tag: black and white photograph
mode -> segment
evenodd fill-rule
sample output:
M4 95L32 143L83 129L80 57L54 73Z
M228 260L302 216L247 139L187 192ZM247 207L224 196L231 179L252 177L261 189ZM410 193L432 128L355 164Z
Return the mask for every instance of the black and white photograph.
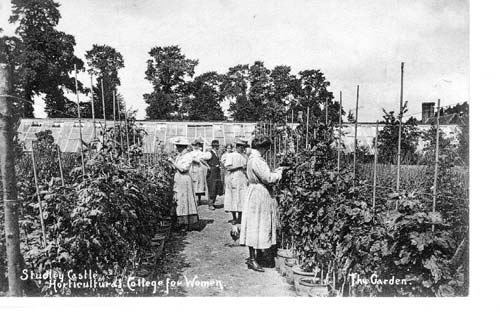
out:
M470 297L470 235L469 163L470 62L469 1L399 0L272 0L187 0L0 0L0 195L0 301L14 297L394 297Z

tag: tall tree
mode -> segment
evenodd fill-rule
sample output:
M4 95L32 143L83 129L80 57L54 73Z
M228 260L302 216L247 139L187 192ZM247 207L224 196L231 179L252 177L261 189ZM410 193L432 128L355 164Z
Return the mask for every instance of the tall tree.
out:
M378 152L380 163L386 163L395 164L397 160L399 129L399 116L396 116L394 111L388 111L383 110L384 128L379 132L378 141ZM402 124L401 139L401 159L403 164L410 164L414 163L417 156L416 153L420 133L416 127L417 121L414 117L412 117ZM402 112L403 114L408 111L407 106L405 105Z
M291 74L291 67L284 65L279 65L272 70L270 74L271 83L270 102L265 110L260 114L262 119L276 121L283 121L286 115L291 109L295 109L298 103L298 99L300 88L299 82L296 76Z
M451 114L455 113L465 115L463 116L468 116L469 114L469 106L468 102L463 102L462 104L458 103L455 105L451 107L449 107L444 110L444 114Z
M222 92L226 99L229 100L229 111L233 119L239 121L247 121L252 119L254 109L250 107L248 100L249 78L249 64L240 64L233 67L229 68L224 78L221 88L222 88Z
M207 121L224 120L224 114L220 105L220 102L225 98L221 91L221 87L223 80L223 76L215 72L208 72L194 78L193 82L189 82L187 85L188 96L186 98L185 104L188 114L190 120L200 120Z
M254 110L248 120L256 121L264 119L265 116L270 107L276 107L276 101L272 101L271 96L272 96L271 81L270 75L271 71L267 69L262 61L256 61L249 69L249 80L250 86L248 96L250 107L254 109Z
M344 115L346 114L345 110L342 110L342 112L339 112L340 108L340 104L338 101L334 101L331 104L329 100L325 105L324 112L325 110L325 116L327 113L328 122L330 123L337 124L339 121L339 114ZM354 118L351 111L352 119L352 120L356 120ZM348 121L349 119L349 114L348 116Z
M333 98L333 94L326 89L331 84L326 79L323 73L319 70L305 70L300 72L299 71L300 91L298 109L303 111L305 115L308 107L310 108L310 121L314 121L321 118L322 113L321 104L326 105L332 105Z
M165 47L155 47L151 49L149 53L150 57L147 62L146 79L150 81L153 86L153 92L142 95L147 103L146 113L148 119L179 119L186 118L187 113L182 113L182 106L186 93L186 79L194 76L194 70L198 63L198 60L188 59L181 53L181 49L177 46L169 46Z
M102 105L102 97L101 82L104 87L104 98L107 118L111 117L113 113L113 93L120 84L120 80L118 74L119 70L124 67L124 61L122 55L114 48L107 45L98 45L94 44L91 49L86 52L85 57L90 68L89 72L95 76L96 87L91 86L94 90L95 117L99 118L103 118ZM86 114L87 114L92 111L85 107Z
M12 14L8 22L19 23L16 32L22 42L15 56L15 62L20 74L14 79L19 79L18 83L21 87L21 96L26 100L23 104L23 116L28 117L33 117L33 108L32 103L35 95L45 94L46 111L50 117L66 116L68 109L75 105L65 97L64 90L75 92L74 78L70 75L75 64L78 70L83 70L84 62L74 55L75 40L73 36L60 31L56 29L60 19L59 4L52 0L37 0L33 1L23 0L12 0ZM83 90L83 85L78 82L78 89Z

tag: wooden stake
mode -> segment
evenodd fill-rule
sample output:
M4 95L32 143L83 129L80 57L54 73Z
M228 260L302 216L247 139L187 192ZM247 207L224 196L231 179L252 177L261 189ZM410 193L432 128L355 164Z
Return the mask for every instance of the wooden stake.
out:
M376 128L376 133L374 147L374 160L373 179L373 189L372 208L373 212L375 212L376 196L376 191L377 175L377 171L378 151L378 125L379 123L377 119Z
M342 140L342 91L340 91L340 96L339 101L340 99L339 106L339 136L338 140L337 157L337 172L340 173L340 151L342 142L341 138Z
M113 128L116 128L116 94L115 90L113 90L112 97L113 113Z
M276 169L276 159L277 147L276 142L277 138L276 133L276 126L273 122L272 127L273 137L273 169Z
M93 77L91 72L90 76L91 86L91 104L92 114L93 132L93 138L95 141L96 137L96 131L95 114L94 98L93 89Z
M325 107L325 125L328 125L328 102L326 102Z
M39 208L39 212L42 231L42 233L43 245L45 249L47 245L46 240L46 235L44 221L43 214L43 210L40 193L37 175L37 171L35 157L34 155L35 151L35 147L32 141L32 151L31 155L32 159L33 169L35 184L37 197Z
M118 129L120 137L120 148L122 152L123 150L123 137L121 121L121 112L120 101L117 97L116 102L117 106L118 124Z
M103 116L104 122L103 139L104 139L107 130L106 121L105 102L104 95L104 91L103 82L104 78L102 76L101 79L101 92L102 102Z
M438 170L439 168L439 132L440 104L440 99L438 99L437 111L436 128L436 138L435 159L435 168L434 173L433 194L433 211L434 213L436 209L437 189ZM432 231L434 231L434 225L432 225Z
M0 167L0 171L2 174L3 198L4 222L7 265L7 273L9 289L9 295L18 297L22 296L22 283L20 279L23 265L22 256L20 250L19 215L17 184L15 169L14 139L15 130L13 114L14 110L10 99L5 95L11 95L13 90L12 73L12 69L6 64L0 63ZM4 268L2 263L0 268ZM5 275L2 270L1 275Z
M397 173L396 188L396 192L399 192L400 186L400 175L401 147L401 141L402 127L403 105L403 84L404 66L404 62L402 62L401 65L401 81L400 100L400 104L399 125L398 143L397 162Z
M85 176L85 169L84 156L83 147L82 128L81 117L80 106L77 79L77 68L75 63L74 67L75 73L74 81L75 79L75 88L77 104L78 117L79 127L80 148L81 161L82 165L82 172L84 178Z
M129 166L130 164L130 150L129 139L128 122L128 114L126 110L125 111L125 123L126 139L127 155Z
M155 162L156 160L156 135L153 139L153 149L152 154L153 152L152 157L152 162Z
M134 129L132 129L133 139L133 144L136 145L136 130ZM138 147L138 144L137 145Z
M357 144L357 134L358 118L358 114L359 94L359 85L357 85L356 103L355 118L355 127L354 146L354 153L353 168L353 172L354 178L353 182L355 185L356 172L356 168Z
M283 152L282 148L282 144L281 135L280 133L278 136L278 148L277 153L280 154L281 154L282 150Z
M62 185L64 188L65 184L63 172L63 168L61 158L61 153L60 148L57 144L56 150L57 148L57 153L59 166L60 174Z
M306 149L310 148L309 147L309 138L308 140L309 134L309 123L310 109L308 105L307 109L307 113L306 128Z

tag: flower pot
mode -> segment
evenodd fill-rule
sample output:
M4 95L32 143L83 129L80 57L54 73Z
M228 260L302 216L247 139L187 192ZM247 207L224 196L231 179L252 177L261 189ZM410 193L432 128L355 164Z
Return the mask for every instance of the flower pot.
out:
M284 260L284 271L286 278L287 283L292 284L294 283L294 275L292 269L298 262L298 260L294 258L289 258Z
M299 265L296 265L292 267L293 277L293 281L296 292L299 288L299 280L302 278L312 278L314 277L314 273L312 272L307 272L302 270Z
M298 286L296 291L299 296L310 297L327 297L329 294L328 285L319 283L320 279L312 277L304 277L299 279Z
M278 249L276 260L275 259L276 268L280 274L285 275L285 260L288 259L293 258L292 251L289 249Z

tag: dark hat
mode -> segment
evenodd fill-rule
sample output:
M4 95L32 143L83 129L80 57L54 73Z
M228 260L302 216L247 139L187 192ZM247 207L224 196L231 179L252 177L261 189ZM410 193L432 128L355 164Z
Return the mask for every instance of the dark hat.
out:
M219 141L215 139L216 140L212 140L211 145L214 146L219 146Z

